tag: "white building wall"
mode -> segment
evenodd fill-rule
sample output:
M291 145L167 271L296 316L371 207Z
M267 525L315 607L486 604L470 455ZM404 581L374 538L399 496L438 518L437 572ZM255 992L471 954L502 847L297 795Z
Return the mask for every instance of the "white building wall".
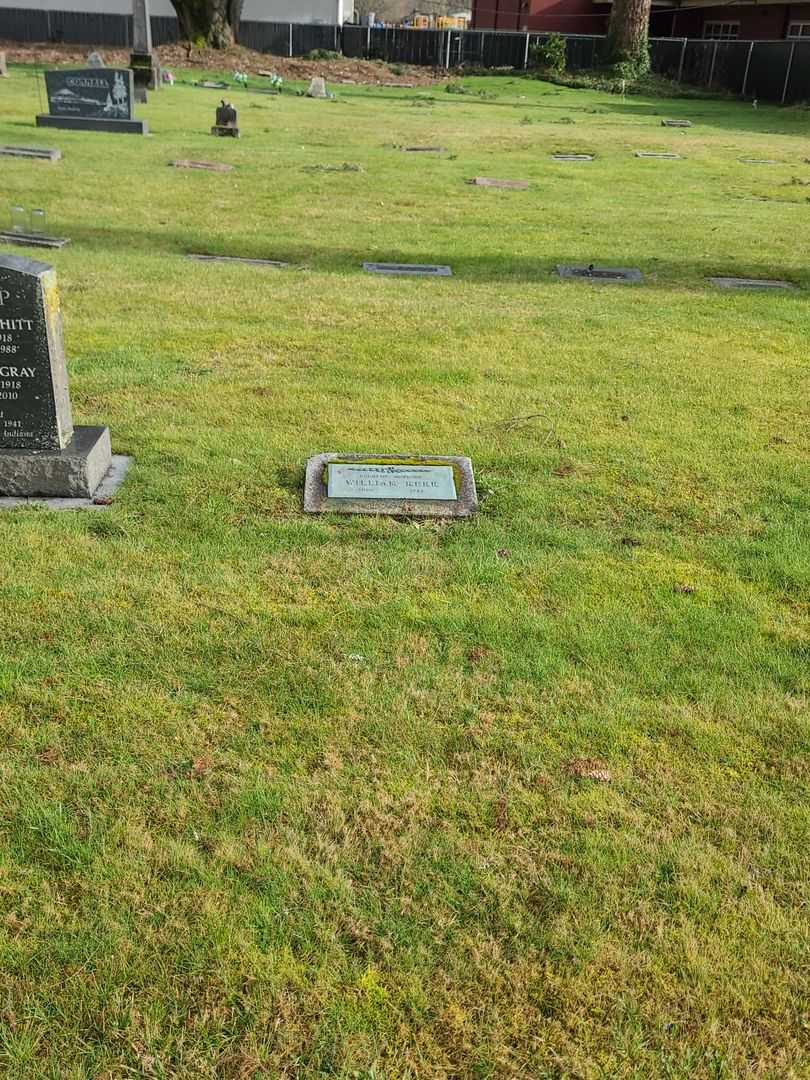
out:
M352 14L354 0L245 0L242 18L247 21L287 22L340 24ZM36 10L73 11L113 14L130 14L132 10L132 0L0 0L0 7ZM157 16L172 16L176 14L169 0L149 0L150 14Z

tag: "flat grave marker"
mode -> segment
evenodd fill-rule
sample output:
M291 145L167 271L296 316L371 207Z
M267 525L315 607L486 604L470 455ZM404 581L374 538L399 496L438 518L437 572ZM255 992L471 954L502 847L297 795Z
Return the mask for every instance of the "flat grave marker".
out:
M228 172L233 171L234 166L226 163L200 161L189 159L178 159L168 162L170 166L177 168L194 169L221 172Z
M290 263L283 261L257 258L210 254L189 253L186 258L197 261L206 262L217 262L232 263L267 266L278 268L284 268L289 267Z
M733 289L778 290L794 291L798 288L793 282L775 279L762 279L727 276L708 277L709 282L719 288Z
M476 186L520 190L525 190L529 188L529 182L524 180L499 179L495 178L478 176L465 181L469 184Z
M576 162L581 161L593 161L596 155L590 154L556 153L552 155L552 159L556 161L572 161Z
M110 472L112 461L109 430L105 427L74 427L71 413L56 274L51 266L31 259L0 254L0 497L2 508L17 500L41 496L65 500L90 500Z
M7 156L38 159L52 161L52 162L60 160L62 156L61 151L55 148L6 145L0 145L0 156Z
M466 518L478 511L478 501L471 460L467 457L435 455L369 455L324 453L311 458L307 461L303 510L308 513L335 512L353 514L383 514L413 517Z
M599 267L593 264L562 264L557 267L557 272L561 278L575 278L603 282L618 282L625 283L643 281L643 276L640 270L636 268Z
M772 159L760 159L742 158L739 159L740 163L755 165L776 165L780 163Z
M633 155L637 158L664 159L668 160L681 159L681 155L673 152L657 152L636 150Z
M687 128L692 126L692 122L684 119L663 119L661 122L661 126L681 128Z
M426 276L452 276L452 268L446 265L426 264L407 264L376 262L365 262L361 265L366 272L395 275Z
M55 249L64 247L70 242L69 238L54 237L43 233L33 233L8 230L2 230L0 234L0 243L9 243L24 246L31 246Z
M149 130L146 121L134 119L132 114L134 95L133 73L130 69L112 68L84 68L47 71L44 76L49 109L49 113L36 116L36 126L67 129L123 133L144 134Z
M193 83L196 87L208 89L229 89L229 84L225 82L207 80L204 80Z
M402 146L397 148L403 152L410 153L443 153L446 149L441 146Z

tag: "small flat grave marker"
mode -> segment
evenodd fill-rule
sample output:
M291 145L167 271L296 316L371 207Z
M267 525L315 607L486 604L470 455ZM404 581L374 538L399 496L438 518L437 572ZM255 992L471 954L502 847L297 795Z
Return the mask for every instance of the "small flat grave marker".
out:
M661 122L662 126L670 127L687 128L692 126L692 122L684 119L663 119Z
M735 289L780 290L796 290L796 285L791 282L782 280L720 276L708 278L709 282L720 288Z
M473 177L466 182L469 184L484 187L524 190L529 188L529 182L524 180L519 180L499 179L488 177Z
M303 510L308 513L333 512L356 514L385 514L418 517L465 518L477 512L478 500L470 458L456 456L346 455L328 453L315 456L307 462Z
M593 161L596 155L590 154L556 153L552 155L553 160L558 161Z
M581 265L558 265L557 270L559 276L565 278L576 278L604 282L637 282L643 280L643 274L636 268L597 267L593 264Z
M760 159L742 158L738 160L742 163L756 165L776 165L780 163L772 159Z
M0 148L0 155L5 156L42 159L52 161L56 161L61 159L61 151L55 148L36 147L24 146L2 145Z
M196 169L220 172L226 172L233 171L234 166L229 164L214 162L210 162L187 159L180 159L169 162L170 166L177 168Z
M203 80L195 83L194 85L200 88L213 89L229 89L229 84L225 82L207 80Z
M61 248L70 242L68 238L53 237L42 233L31 233L12 231L0 231L0 243L10 243L19 245L49 248Z
M284 261L245 257L222 255L192 253L185 256L189 259L205 262L220 262L267 266L278 268L287 268L290 264Z
M399 148L402 152L416 153L443 153L446 148L439 146L403 146Z
M638 150L634 152L634 156L638 158L666 159L668 160L681 159L681 155L673 152L662 152L642 151Z
M395 275L428 276L452 276L451 266L426 264L408 264L373 262L363 262L363 269L368 272Z

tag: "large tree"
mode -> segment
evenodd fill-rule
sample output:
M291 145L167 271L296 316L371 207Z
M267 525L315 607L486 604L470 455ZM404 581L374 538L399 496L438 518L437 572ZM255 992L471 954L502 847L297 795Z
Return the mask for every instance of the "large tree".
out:
M630 65L636 73L640 74L649 69L648 37L651 6L651 0L613 0L606 44L606 60L612 64L620 63Z
M226 48L234 43L242 10L244 0L172 0L184 38L191 42L201 41L211 48Z

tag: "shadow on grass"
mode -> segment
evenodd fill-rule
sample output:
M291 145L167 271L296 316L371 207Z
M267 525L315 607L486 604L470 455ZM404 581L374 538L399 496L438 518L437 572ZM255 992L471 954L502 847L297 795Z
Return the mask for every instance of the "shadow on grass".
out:
M304 270L320 273L365 275L369 278L387 276L369 274L362 269L363 262L450 265L456 280L493 283L543 283L560 280L555 272L558 264L592 262L601 267L637 267L645 275L640 287L659 284L668 288L679 285L692 289L709 276L733 276L789 280L798 283L795 268L768 262L754 256L743 261L739 258L700 264L658 259L642 253L637 256L601 249L597 243L585 251L568 249L546 254L543 258L511 257L498 254L461 254L433 249L413 251L377 247L336 249L258 241L252 236L242 239L212 235L205 238L173 230L149 231L122 229L64 228L59 231L71 238L73 250L81 246L118 256L122 252L150 254L157 258L183 258L191 253L272 260L289 263L289 269L243 265L241 269L252 272L292 273ZM632 288L632 284L575 281L560 282L571 287L592 286ZM208 263L217 268L241 265ZM403 280L425 280L406 276Z

